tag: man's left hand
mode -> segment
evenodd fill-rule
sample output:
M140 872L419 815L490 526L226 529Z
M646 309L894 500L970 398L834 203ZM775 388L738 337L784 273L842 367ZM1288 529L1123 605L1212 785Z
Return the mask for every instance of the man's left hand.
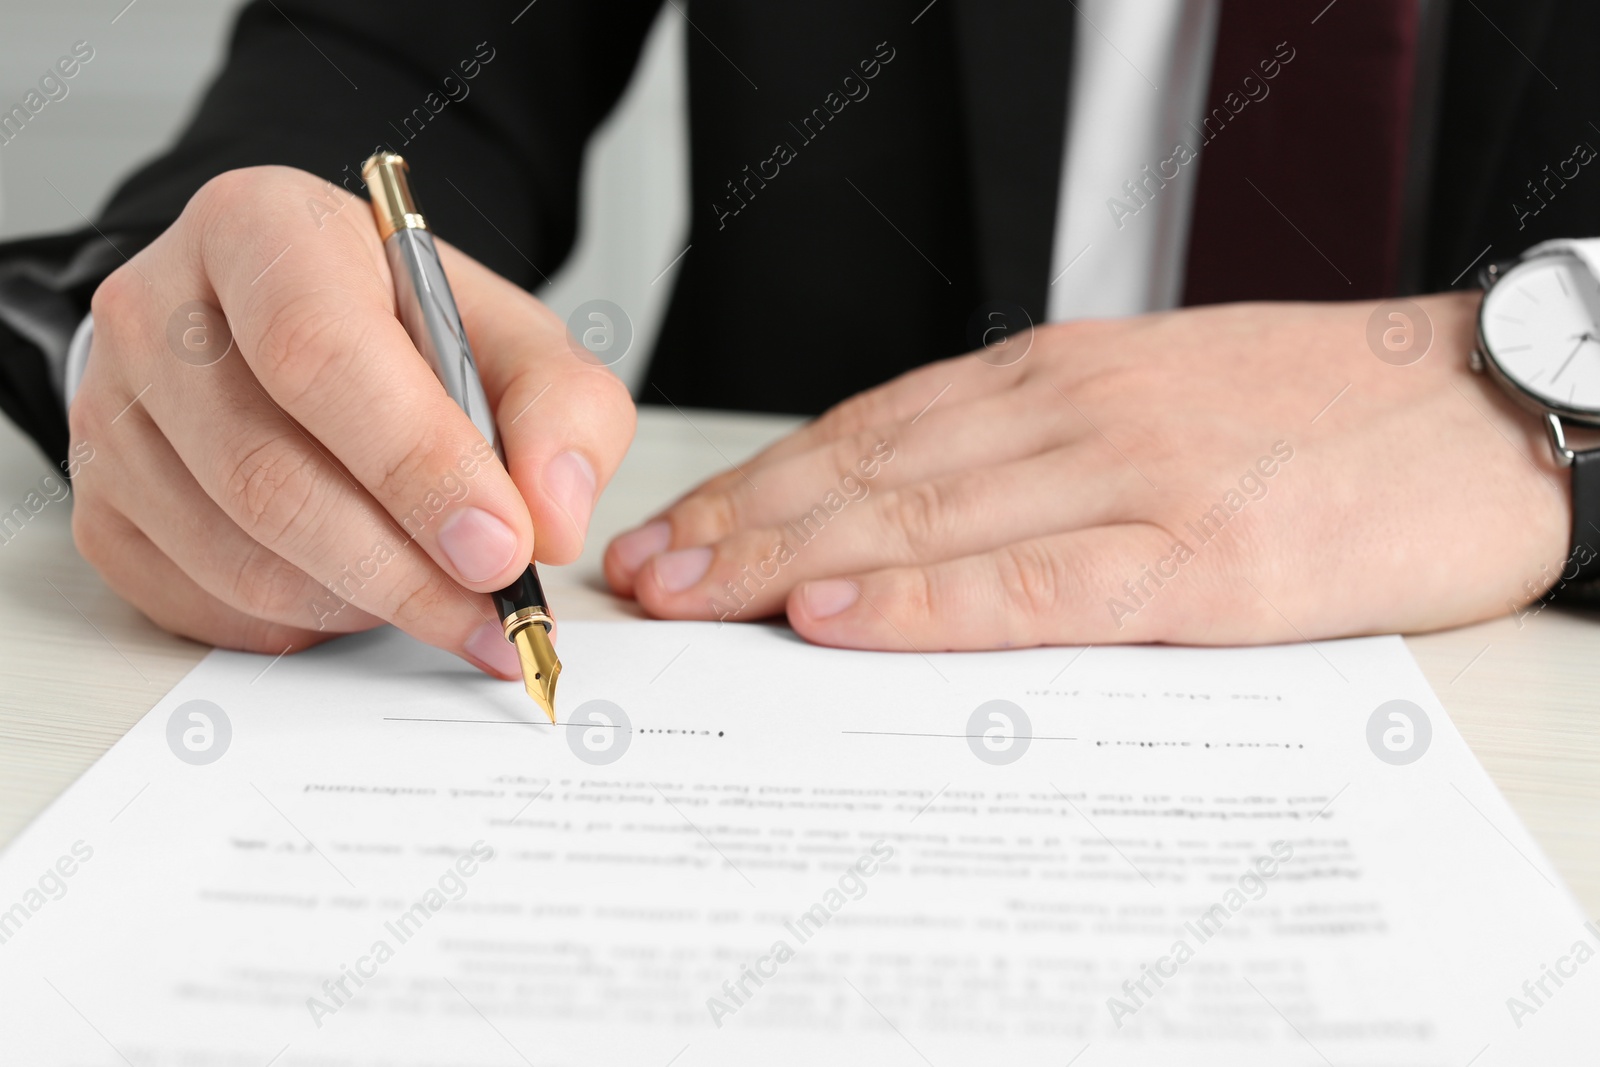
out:
M919 651L1151 641L1200 644L1263 643L1448 627L1516 609L1554 583L1567 550L1571 494L1566 473L1555 468L1538 422L1467 367L1479 294L1456 293L1416 299L1433 331L1427 355L1408 366L1380 360L1367 340L1373 303L1232 305L1042 327L971 355L928 365L843 403L747 462L704 483L651 522L614 540L604 558L608 583L660 618L749 620L785 611L795 630L814 643L856 648Z

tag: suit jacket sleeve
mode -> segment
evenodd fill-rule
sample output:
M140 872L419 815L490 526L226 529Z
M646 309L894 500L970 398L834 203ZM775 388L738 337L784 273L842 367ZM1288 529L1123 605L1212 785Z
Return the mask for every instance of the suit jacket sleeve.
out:
M100 280L171 225L198 187L222 171L265 163L299 167L360 194L359 164L378 146L404 153L418 170L424 208L441 234L506 277L530 289L555 271L575 240L579 170L586 141L625 88L660 0L450 0L258 0L241 10L223 68L175 145L126 179L91 229L0 245L0 407L54 459L64 458L69 438L61 398L61 365L70 335Z

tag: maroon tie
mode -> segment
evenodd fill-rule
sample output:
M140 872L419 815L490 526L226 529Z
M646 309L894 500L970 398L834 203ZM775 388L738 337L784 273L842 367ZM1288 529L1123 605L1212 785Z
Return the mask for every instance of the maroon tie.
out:
M1184 304L1246 300L1347 300L1392 295L1398 283L1402 205L1418 34L1418 4L1412 0L1223 0L1205 118L1194 139L1203 143L1188 254Z

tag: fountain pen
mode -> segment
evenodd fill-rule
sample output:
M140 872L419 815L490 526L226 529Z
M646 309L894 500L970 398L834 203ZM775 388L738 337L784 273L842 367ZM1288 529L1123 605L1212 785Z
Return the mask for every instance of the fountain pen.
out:
M379 151L362 164L362 174L396 288L398 315L413 342L443 385L504 462L504 452L454 300L425 218L412 195L407 177L408 165L399 154ZM517 582L493 594L505 637L517 650L527 692L554 724L554 692L561 665L549 636L554 624L535 566L531 562Z

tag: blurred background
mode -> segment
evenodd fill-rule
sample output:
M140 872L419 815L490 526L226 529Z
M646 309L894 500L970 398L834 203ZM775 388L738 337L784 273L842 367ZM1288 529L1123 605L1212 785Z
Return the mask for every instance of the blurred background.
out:
M0 0L0 111L19 103L41 74L80 39L92 45L95 57L69 83L69 95L48 105L16 138L0 146L0 240L81 227L85 216L93 219L123 176L174 139L223 59L233 19L244 0ZM662 273L683 250L688 220L682 14L664 4L628 93L592 143L585 164L579 241L566 266L537 294L564 318L587 299L606 298L624 309L635 327L632 348L613 368L636 389L655 339L672 278Z

